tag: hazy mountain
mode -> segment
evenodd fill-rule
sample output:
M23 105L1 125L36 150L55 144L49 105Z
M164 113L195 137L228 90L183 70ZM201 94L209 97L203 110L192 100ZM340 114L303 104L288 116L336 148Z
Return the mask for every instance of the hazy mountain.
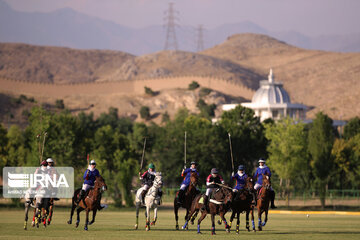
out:
M60 9L49 13L31 12L21 12L11 9L8 4L0 0L0 42L18 42L31 44L69 47L81 49L106 49L117 50L137 55L147 54L159 51L164 49L165 41L165 30L163 26L151 26L139 29L130 28L105 20L83 14L68 8ZM311 37L293 31L271 32L251 22L245 22L230 24L225 24L216 28L204 30L204 47L209 48L226 40L228 36L239 33L254 33L265 34L302 48L335 51L351 52L360 51L360 33L346 36L339 35ZM196 31L195 27L187 26L180 26L176 31L179 49L186 51L197 51L196 36Z

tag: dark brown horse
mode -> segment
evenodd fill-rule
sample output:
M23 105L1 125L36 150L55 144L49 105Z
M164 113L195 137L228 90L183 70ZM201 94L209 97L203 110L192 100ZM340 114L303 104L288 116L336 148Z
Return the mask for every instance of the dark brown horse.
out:
M88 230L88 225L94 224L95 220L96 213L100 206L101 195L103 191L107 190L107 186L104 179L100 176L97 177L96 178L94 188L91 188L88 192L87 196L77 204L77 199L79 198L79 194L81 190L81 188L76 190L72 199L72 205L70 218L68 222L66 223L71 224L72 222L72 217L74 213L75 208L77 208L77 219L75 227L79 227L80 217L80 212L84 210L86 211L86 218L85 223L84 230ZM89 222L89 212L93 210L93 217L91 222Z
M230 227L231 229L232 222L236 214L237 219L236 232L238 235L239 231L240 219L240 215L242 212L246 212L246 228L249 232L250 230L249 219L249 213L251 213L251 217L253 225L253 230L255 231L254 219L254 215L253 213L254 207L252 203L254 194L254 182L252 177L247 177L246 182L244 188L239 191L234 193L234 197L232 202L231 204L232 214L230 218Z
M258 230L262 232L262 226L263 228L266 224L268 219L268 214L269 206L271 195L271 184L270 177L266 175L263 174L263 181L262 186L258 192L257 198L257 202L258 222ZM261 216L264 212L265 213L265 217L264 222L262 222L261 217Z
M219 188L213 190L212 197L209 202L209 212L206 210L202 210L203 202L203 196L200 194L197 195L193 201L191 209L189 216L186 220L184 227L188 226L187 225L189 220L193 222L195 220L192 218L196 217L197 213L201 210L201 215L198 220L197 231L198 234L201 234L200 227L201 222L205 218L208 213L211 214L212 226L211 231L212 235L215 235L215 215L219 215L224 223L226 231L229 232L230 228L225 218L225 215L228 210L230 210L230 207L232 199L232 189L226 185L218 184Z
M180 229L179 228L178 221L178 210L181 206L182 207L186 209L185 222L188 217L189 213L191 209L192 202L198 193L198 191L196 188L196 187L198 184L198 176L196 172L192 172L190 178L190 183L185 193L184 200L183 200L181 205L179 204L177 200L179 192L177 192L174 201L174 209L176 224L176 230ZM186 228L187 230L187 225Z

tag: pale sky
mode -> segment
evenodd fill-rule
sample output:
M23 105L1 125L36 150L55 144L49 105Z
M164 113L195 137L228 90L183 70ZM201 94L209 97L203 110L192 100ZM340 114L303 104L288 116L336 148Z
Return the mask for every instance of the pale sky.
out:
M168 8L168 2L175 2L175 8L179 13L178 25L187 25L196 26L202 23L205 28L210 29L226 23L236 23L246 21L250 21L270 31L282 31L293 30L311 36L315 36L325 34L337 34L360 33L360 0L171 0L59 0L5 0L11 7L19 11L37 12L50 12L61 8L68 7L85 14L112 21L125 26L140 28L145 26L163 24L164 11Z

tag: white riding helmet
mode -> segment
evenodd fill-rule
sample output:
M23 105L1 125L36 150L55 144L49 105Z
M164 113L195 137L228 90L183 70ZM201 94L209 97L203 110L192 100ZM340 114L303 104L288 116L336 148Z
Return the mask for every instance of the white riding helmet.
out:
M259 163L265 163L266 162L265 159L261 158L260 158L258 162Z
M53 159L51 158L49 158L45 161L48 163L54 163Z
M91 160L90 163L90 165L96 165L96 164L95 160Z

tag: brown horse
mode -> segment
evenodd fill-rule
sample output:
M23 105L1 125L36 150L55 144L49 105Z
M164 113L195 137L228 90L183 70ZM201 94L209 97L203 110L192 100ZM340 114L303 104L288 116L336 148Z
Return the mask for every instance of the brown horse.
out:
M174 209L176 224L176 230L180 229L179 228L178 221L178 210L181 206L182 207L186 209L185 222L188 217L191 207L193 199L195 198L198 193L198 191L196 188L196 187L198 184L198 176L196 172L192 172L190 178L190 184L187 189L185 193L184 199L181 205L179 204L177 200L179 192L177 192L174 201ZM193 220L192 223L193 225Z
M202 210L203 202L203 196L200 194L197 195L193 201L190 214L185 223L184 228L187 226L189 220L193 221L193 219L201 209L201 215L198 220L197 231L198 234L201 234L200 227L201 222L205 218L208 213L211 214L212 226L211 231L212 235L215 235L215 215L220 215L221 219L225 224L225 228L228 233L230 228L225 218L225 215L228 210L230 210L230 207L232 199L232 189L226 185L218 184L219 188L213 190L212 197L209 201L209 212L206 210Z
M263 181L262 186L258 192L257 201L258 221L258 230L262 232L262 226L263 228L266 224L268 219L268 213L270 200L271 194L271 184L270 177L267 175L262 174L263 176ZM262 222L261 217L262 213L264 213L265 211L265 217L264 222ZM253 226L254 228L254 223Z
M236 231L237 235L239 232L240 218L240 214L245 211L246 213L246 228L249 232L250 230L249 219L249 213L251 213L251 217L253 225L253 229L255 232L254 217L253 211L254 207L252 204L254 191L254 182L252 177L247 177L245 185L243 189L238 192L236 192L235 191L233 200L231 204L232 214L230 218L230 227L231 229L232 222L236 214L237 220Z
M77 219L75 227L79 227L80 217L80 212L84 210L86 211L86 218L85 223L84 230L88 230L88 225L90 225L94 223L97 210L99 209L100 205L101 196L102 192L107 190L107 186L104 179L100 176L99 176L97 177L96 178L94 188L91 188L88 192L87 196L77 204L77 199L79 198L79 194L81 190L81 188L76 190L72 199L72 207L69 221L66 223L71 224L72 222L72 217L74 213L75 208L77 208ZM93 217L91 222L89 222L89 212L93 210Z

